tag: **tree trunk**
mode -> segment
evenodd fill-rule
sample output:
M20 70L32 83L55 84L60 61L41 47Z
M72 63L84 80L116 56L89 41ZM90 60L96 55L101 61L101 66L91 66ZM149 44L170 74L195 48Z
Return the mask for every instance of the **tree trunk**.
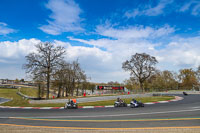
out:
M84 93L84 88L82 86L82 96Z
M59 98L61 93L61 85L59 85L58 91L57 98Z
M73 85L71 89L71 96L75 95L74 94L75 82L73 78L72 85Z
M65 88L63 86L62 91L62 97L64 97Z
M50 82L50 75L48 71L47 76L47 88L46 99L49 99L49 94Z
M64 89L66 89L65 92L66 92L65 96L68 97L69 89L70 91L69 86Z
M143 84L144 83L140 81L140 88L144 94L144 92L145 92Z
M76 90L76 96L78 96L79 92L79 83Z
M38 96L39 100L41 97L40 92L41 94L41 84L39 82L38 87Z

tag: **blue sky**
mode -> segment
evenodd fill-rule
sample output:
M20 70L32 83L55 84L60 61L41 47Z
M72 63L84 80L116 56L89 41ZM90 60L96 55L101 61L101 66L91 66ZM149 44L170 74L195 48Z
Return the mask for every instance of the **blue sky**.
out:
M176 71L183 68L195 68L200 65L200 0L42 0L0 0L0 78L8 78L12 79L21 78L27 78L22 66L25 62L24 56L31 52L35 51L34 45L41 42L49 41L57 45L61 45L65 47L67 52L66 60L71 61L78 58L82 67L94 82L100 82L117 81L121 82L125 79L129 78L129 74L124 72L121 68L121 63L137 52L141 53L145 52L156 57L160 63L157 66L158 69Z

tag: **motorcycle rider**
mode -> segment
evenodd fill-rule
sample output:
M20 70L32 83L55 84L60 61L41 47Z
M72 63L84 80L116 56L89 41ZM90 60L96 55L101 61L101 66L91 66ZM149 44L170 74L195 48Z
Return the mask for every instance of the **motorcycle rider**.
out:
M117 101L118 102L120 102L120 98L118 96Z
M137 104L137 100L133 98L132 101Z
M73 106L74 103L73 100L70 100L70 104Z
M117 102L121 103L120 104L124 102L121 98L118 97L117 100Z
M123 103L124 102L120 97L120 103Z

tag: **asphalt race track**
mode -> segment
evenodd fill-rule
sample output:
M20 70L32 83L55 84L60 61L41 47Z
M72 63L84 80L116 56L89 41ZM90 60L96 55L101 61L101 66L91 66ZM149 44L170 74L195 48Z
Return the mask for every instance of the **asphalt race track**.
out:
M69 110L59 109L46 110L40 109L12 109L0 108L0 125L12 125L14 124L19 125L34 126L38 127L42 126L49 127L63 127L73 129L100 129L119 128L117 129L139 128L170 127L189 127L193 127L200 128L200 95L190 95L186 96L182 95L177 95L184 98L183 100L174 102L153 104L151 105L145 105L145 107L137 108L124 107L114 108L106 108L84 109L73 109Z

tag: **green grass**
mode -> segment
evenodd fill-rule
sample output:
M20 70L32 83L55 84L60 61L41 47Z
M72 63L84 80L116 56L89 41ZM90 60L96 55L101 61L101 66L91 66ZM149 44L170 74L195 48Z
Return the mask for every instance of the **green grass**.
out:
M0 97L5 98L12 99L14 99L10 101L2 104L0 104L2 106L14 106L29 107L63 107L64 105L64 103L50 104L29 104L28 100L23 99L22 97L17 94L17 91L19 90L15 89L0 89Z
M134 98L138 101L140 101L144 103L151 102L164 101L174 99L174 97L172 96L157 96L155 97L148 97ZM81 106L102 106L109 105L113 105L116 100L109 100L105 101L99 101L95 102L81 103L77 105ZM129 98L127 99L122 99L127 103L131 103L129 102L133 99L131 98Z
M32 97L37 97L38 95L38 90L33 88L28 88L22 87L19 89L22 94Z
M158 96L154 97L150 97L136 98L135 99L144 103L151 102L164 101L174 99L174 97L172 96ZM92 102L82 103L78 103L79 106L100 106L113 105L116 100L108 100L106 101L100 101ZM34 104L31 106L38 107L63 107L65 103L59 103L55 104ZM133 99L131 98L129 98L127 99L122 99L127 103L131 103L129 102Z
M23 99L22 97L16 94L17 93L17 89L0 89L0 97L11 99L14 99L10 101L2 104L0 105L7 106L14 106L31 107L63 107L65 103L60 103L42 104L29 104L28 100ZM174 99L174 97L170 96L155 96L157 97L151 97L137 98L135 99L144 103L149 102L151 102L162 101ZM116 101L114 100L109 100L107 101L99 101L95 102L81 103L77 104L80 106L97 106L114 105L112 104ZM129 99L123 99L126 103L130 103L130 102L132 98L127 98Z
M10 101L0 105L11 106L27 106L29 105L28 100L24 100L22 97L17 94L16 94L18 90L16 89L0 89L0 97L11 99L14 99Z

